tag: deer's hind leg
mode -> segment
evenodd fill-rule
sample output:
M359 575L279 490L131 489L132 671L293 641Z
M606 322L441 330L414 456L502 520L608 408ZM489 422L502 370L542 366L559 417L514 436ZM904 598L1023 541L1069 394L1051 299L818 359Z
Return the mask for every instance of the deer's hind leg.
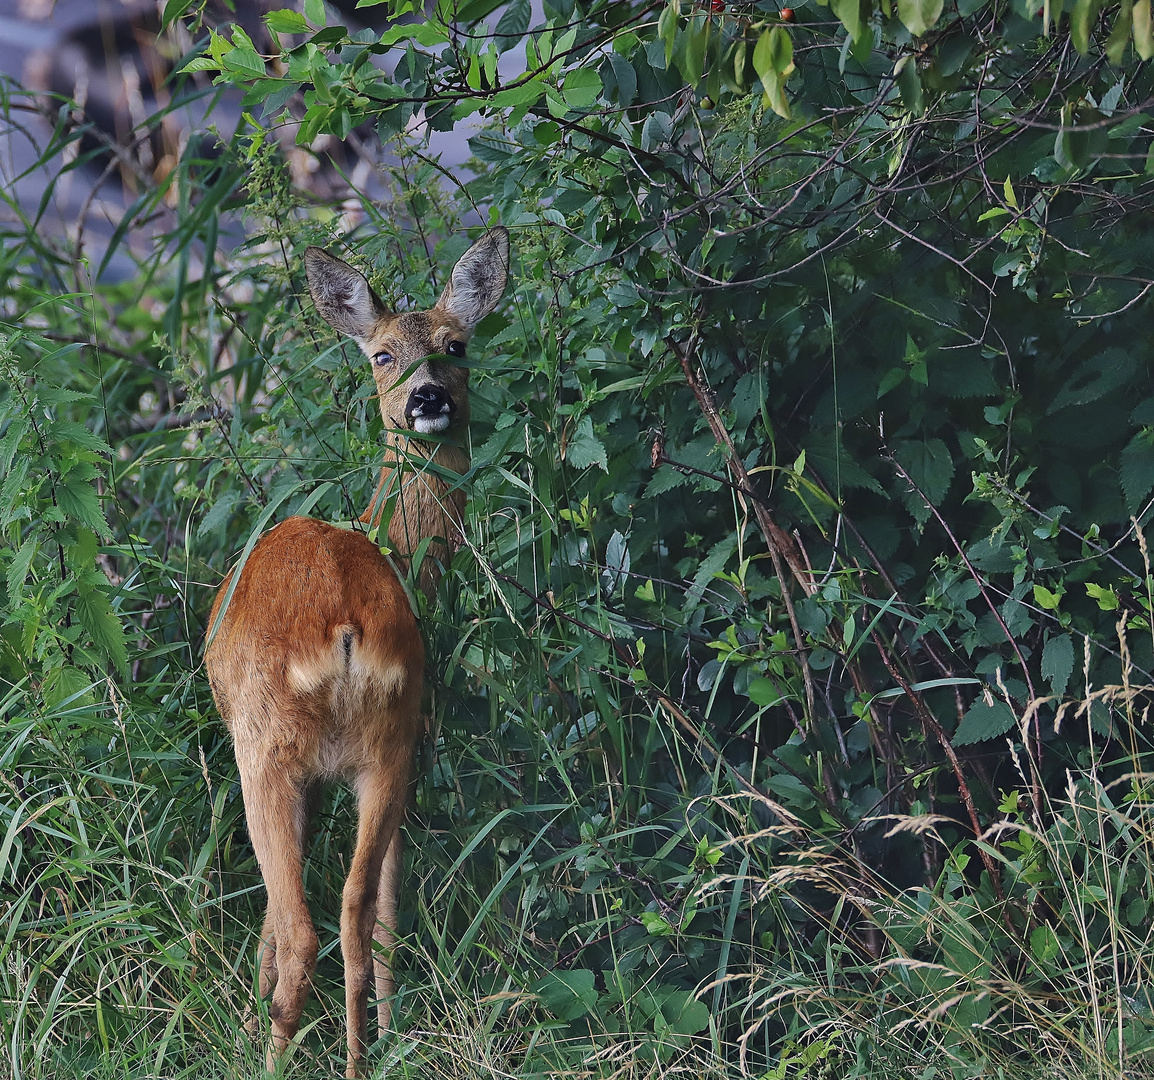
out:
M277 948L274 920L270 903L267 907L261 930L258 948L258 995L261 1000L268 1000L273 994L278 981ZM307 831L319 805L323 788L319 781L313 781L304 788L304 797L300 821L299 840L302 862L307 848ZM247 1033L254 1038L260 1036L261 1026L260 1011L250 1007L244 1022Z
M262 933L259 981L262 996L271 992L269 1011L272 1028L272 1039L266 1061L270 1070L296 1034L316 964L318 941L308 910L302 879L304 840L312 786L288 776L282 764L256 755L238 755L248 830L268 893L268 905Z
M389 1029L391 1018L391 1000L395 990L395 982L392 971L392 950L395 943L397 928L397 899L403 863L403 839L399 826L389 843L381 871L377 902L377 918L373 936L376 946L374 953L378 1031L382 1035Z
M367 1045L367 1006L374 979L373 942L378 913L378 899L383 865L404 814L411 768L411 747L397 748L387 762L363 768L356 780L359 816L356 846L343 895L341 926L341 942L345 965L348 1053L346 1077L357 1077Z

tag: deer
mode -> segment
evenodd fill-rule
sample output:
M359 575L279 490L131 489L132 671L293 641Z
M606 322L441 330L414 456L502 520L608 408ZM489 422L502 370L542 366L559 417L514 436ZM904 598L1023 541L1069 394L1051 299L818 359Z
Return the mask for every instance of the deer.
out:
M498 306L505 290L509 261L509 232L494 226L461 255L431 310L391 313L356 268L317 247L304 256L309 291L317 311L338 333L353 339L370 362L387 435L377 494L357 524L379 528L386 505L394 507L387 531L391 561L365 532L299 516L287 518L260 537L245 561L225 577L212 603L205 663L213 696L233 741L249 835L268 896L260 941L256 984L272 1021L265 1066L272 1073L298 1032L319 950L302 879L309 820L325 781L347 779L355 790L358 820L353 854L343 889L339 932L345 979L347 1077L359 1077L367 1049L368 1004L374 985L379 1032L388 1031L395 988L391 964L402 862L401 827L412 777L414 753L425 727L421 706L426 656L414 608L401 578L424 543L418 587L431 601L449 553L462 542L464 493L458 478L468 470L468 370L451 362L464 357L475 326ZM259 1013L249 1016L250 1032L259 1035Z

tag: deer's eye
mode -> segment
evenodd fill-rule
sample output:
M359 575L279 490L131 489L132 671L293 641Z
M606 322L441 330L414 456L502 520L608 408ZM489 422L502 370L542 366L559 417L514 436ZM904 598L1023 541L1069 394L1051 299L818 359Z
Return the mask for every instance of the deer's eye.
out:
M381 351L374 355L373 362L375 366L383 366L392 362L393 361L393 357L391 353L387 351Z
M459 340L453 340L448 343L447 350L448 355L456 357L464 357L466 353L466 348L465 343Z

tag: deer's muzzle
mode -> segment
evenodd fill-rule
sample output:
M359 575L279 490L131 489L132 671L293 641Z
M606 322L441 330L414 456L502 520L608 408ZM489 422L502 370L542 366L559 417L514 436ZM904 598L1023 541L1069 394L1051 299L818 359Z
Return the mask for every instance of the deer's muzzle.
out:
M423 384L410 393L405 409L405 418L412 429L420 433L437 433L445 431L450 425L454 406L453 400L443 387L433 384Z

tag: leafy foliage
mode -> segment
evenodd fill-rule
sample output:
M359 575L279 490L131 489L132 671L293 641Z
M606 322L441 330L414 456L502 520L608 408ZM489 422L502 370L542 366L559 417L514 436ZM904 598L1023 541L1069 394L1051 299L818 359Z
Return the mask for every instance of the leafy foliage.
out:
M640 4L549 0L539 23L530 3L370 4L387 25L351 30L318 0L266 15L267 42L177 0L166 11L202 37L181 70L242 93L246 120L216 161L193 141L162 185L142 195L120 235L177 196L173 226L130 283L91 282L25 230L5 239L12 313L1 410L6 757L4 880L13 887L4 1007L22 1069L33 1074L153 1054L151 1000L167 1001L156 1071L228 1069L260 906L229 755L197 665L211 585L269 522L294 511L348 523L371 499L381 426L360 359L322 326L305 301L300 257L308 243L346 249L386 299L428 304L475 222L509 225L518 252L509 304L480 325L474 343L470 539L426 611L433 733L413 815L397 1031L382 1047L386 1075L568 1074L580 1065L611 1075L892 1075L896 1070L1137 1075L1150 1064L1150 800L1146 735L1153 587L1145 537L1154 485L1148 301L1149 3L923 2ZM388 207L353 189L341 219L291 185L284 158L376 137ZM322 811L305 884L330 945L352 807L338 790ZM475 124L469 176L446 177L423 140L468 120ZM324 1018L304 1039L322 1063L338 1036ZM338 996L336 961L321 957L321 1008ZM467 1056L422 1024L469 1034ZM243 212L243 241L224 250L233 209ZM79 911L92 912L83 951L73 936ZM78 309L98 349L74 339Z

